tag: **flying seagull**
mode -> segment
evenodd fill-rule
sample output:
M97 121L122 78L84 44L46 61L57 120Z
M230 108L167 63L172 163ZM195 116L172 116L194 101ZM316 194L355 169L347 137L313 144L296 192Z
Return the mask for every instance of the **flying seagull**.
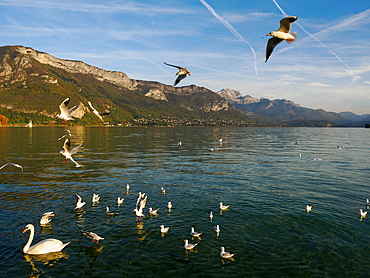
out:
M63 124L64 122L66 126L67 125L67 121L70 120L74 120L74 118L70 116L73 111L77 108L77 105L73 106L72 108L68 109L68 105L70 101L70 98L66 98L59 106L59 108L61 113L56 115L56 118L63 119Z
M295 22L298 18L299 17L293 16L283 18L280 22L280 27L278 31L274 31L270 32L267 36L271 36L273 37L269 39L266 49L266 53L265 62L267 62L275 47L284 40L286 40L288 44L289 44L293 43L296 39L297 35L297 32L289 33L291 28L291 23Z
M63 139L63 138L68 136L78 138L69 131L71 130L66 129L66 130L68 134L66 134L59 138L57 139L59 140Z
M72 155L78 152L80 148L85 144L83 143L76 147L72 149L71 148L71 143L69 139L67 138L64 143L63 148L65 150L62 150L58 153L60 153L66 157L66 159L62 162L65 163L66 163L67 159L69 159L76 164L76 167L81 167L81 165L76 162L72 157Z
M87 203L83 202L82 203L82 198L76 193L75 192L75 197L77 201L75 209L82 209L82 207Z
M104 238L100 237L100 236L93 232L86 232L82 230L80 230L81 233L88 237L92 239L92 242L96 241L97 245L99 241L100 240L104 240Z
M299 140L301 140L301 138L300 138L295 142L292 143L288 146L297 145L298 145Z
M139 223L141 217L144 217L143 210L146 204L147 198L144 193L138 192L139 196L137 200L136 207L133 211L135 211L137 217L139 217ZM143 197L145 196L145 198Z
M20 168L22 171L23 173L23 167L21 165L14 163L9 162L11 163L6 163L6 164L0 167L0 169L2 169L9 165L10 165Z
M109 115L110 113L111 112L106 110L105 112L98 112L92 105L90 101L88 101L89 106L92 108L94 114L99 118L98 121L98 123L100 119L101 120L103 124L104 122L104 121L102 117L105 116Z
M178 70L180 71L175 74L179 76L177 78L175 81L173 86L175 86L182 80L187 77L187 75L188 73L190 77L191 75L190 71L186 68L184 68L177 66L169 64L168 65L165 61L164 64L166 64L166 65L174 67L180 69Z

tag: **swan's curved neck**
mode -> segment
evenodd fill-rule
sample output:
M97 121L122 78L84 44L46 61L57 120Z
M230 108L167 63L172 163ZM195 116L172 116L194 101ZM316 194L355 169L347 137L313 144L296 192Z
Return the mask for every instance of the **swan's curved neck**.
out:
M25 253L27 252L33 240L34 236L34 226L31 226L30 229L30 234L27 244L24 246L23 251Z

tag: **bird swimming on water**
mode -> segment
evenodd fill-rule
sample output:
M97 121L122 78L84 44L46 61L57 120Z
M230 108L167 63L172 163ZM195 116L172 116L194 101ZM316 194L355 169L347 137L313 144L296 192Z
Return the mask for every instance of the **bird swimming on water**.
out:
M299 18L295 16L289 16L280 20L280 27L278 31L272 31L266 36L273 36L269 40L267 45L266 50L265 62L267 62L275 47L284 40L286 40L288 44L289 44L293 43L296 39L297 35L297 32L290 33L291 25L294 22Z

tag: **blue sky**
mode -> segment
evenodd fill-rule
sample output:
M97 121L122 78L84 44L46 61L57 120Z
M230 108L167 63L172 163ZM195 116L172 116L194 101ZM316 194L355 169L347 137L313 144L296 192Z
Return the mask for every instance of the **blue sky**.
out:
M337 112L350 111L359 114L370 113L370 4L366 1L327 0L323 1L283 0L236 1L196 0L139 1L25 0L0 0L0 45L21 45L45 52L62 59L79 60L106 70L122 71L131 78L157 81L167 84L174 84L176 69L166 66L164 62L188 67L192 74L181 82L178 87L193 84L217 91L225 88L234 89L257 98L288 99L305 107ZM292 25L291 32L298 31L298 39L292 44L282 43L276 47L268 62L264 62L265 50L269 32L279 28L279 21L284 17L282 12L299 17ZM207 8L206 3L213 9L214 14Z

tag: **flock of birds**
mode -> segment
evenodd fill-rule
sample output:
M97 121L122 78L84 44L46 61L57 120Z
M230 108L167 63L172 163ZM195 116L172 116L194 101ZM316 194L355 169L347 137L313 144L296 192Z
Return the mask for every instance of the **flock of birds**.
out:
M359 209L360 221L361 221L364 216L365 218L367 214L367 210L365 210ZM307 203L306 207L306 211L308 214L311 210L312 212L312 205L308 205ZM320 158L313 158L309 160L305 163L308 163L312 161L316 161L323 160ZM300 138L294 142L289 145L290 146L294 145L298 145L298 142L302 139ZM345 149L345 148L337 144L336 145L337 149L341 150ZM370 206L370 202L369 199L367 199L366 204L367 208L368 207ZM299 154L299 157L301 157L301 154Z
M29 230L30 234L28 241L23 249L24 254L36 255L40 255L49 253L62 251L71 242L63 243L62 241L52 238L45 239L31 246L34 237L35 229L34 225L28 223L23 232L24 233ZM145 217L144 212L148 196L143 193L139 192L135 207L133 210L138 218L139 223L142 216ZM100 240L104 240L104 237L102 237L96 233L91 231L86 231L80 230L81 233L98 244ZM42 215L40 222L41 226L49 224L54 216L55 216L53 212L47 212ZM221 258L226 259L234 260L233 257L235 253L226 252L224 247L222 245L219 249ZM81 210L87 203L83 202L81 197L77 193L75 194L76 202L75 210ZM184 239L184 250L193 250L200 242L191 243L188 239ZM190 235L194 238L200 239L200 236L204 233L195 231L194 227L191 227ZM160 232L163 236L168 232L170 228L160 224ZM92 203L95 204L99 202L100 198L99 194L93 193L92 199ZM219 205L221 212L229 209L230 205L224 205L221 201ZM157 215L159 208L154 210L149 207L149 216ZM218 238L220 231L220 225L214 225L213 229ZM106 216L115 216L117 213L110 211L109 207L106 207ZM117 197L117 202L118 206L122 204L124 200L124 198ZM172 204L169 200L167 207L169 212L171 212ZM213 212L209 211L208 216L211 222L213 218ZM128 183L126 186L127 192L129 192L130 187ZM162 186L161 193L165 194L165 190Z
M58 252L64 249L70 242L66 243L56 239L51 238L43 240L31 246L35 232L35 226L29 223L25 228L23 232L24 233L29 230L30 234L28 241L22 250L26 254L39 255L54 252ZM66 163L68 159L75 163L77 167L83 167L73 159L72 155L76 154L84 144L83 143L73 148L71 146L71 137L76 137L66 128L67 134L57 139L60 140L67 137L64 143L63 148L59 153L65 157L64 163ZM77 107L77 105L69 109L68 106L70 99L66 98L59 106L60 114L56 114L56 118L62 119L67 127L67 120L74 120L71 114ZM143 193L139 192L135 208L133 210L138 218L139 223L144 214L144 210L147 200L147 196ZM105 239L94 232L85 231L81 230L80 232L97 243ZM51 218L55 216L53 212L45 212L40 221L40 225L45 225L51 222ZM220 249L220 256L225 259L233 259L234 253L226 252L223 246ZM100 121L104 122L102 117L108 115L109 111L99 113L92 105L89 100L89 106L93 109L93 113L97 115ZM82 209L86 202L83 202L81 197L76 192L75 196L76 200L76 210ZM199 243L191 243L186 239L183 241L185 242L184 246L185 250L191 250L196 247ZM21 165L10 162L0 167L0 170L9 165L17 167L23 171L23 167ZM196 232L192 226L190 234L191 236L199 239L202 232ZM163 225L159 226L162 235L168 232L170 228ZM95 203L99 202L100 196L94 193L92 197L92 202ZM179 76L175 82L176 84L184 78L181 68L180 70L178 74ZM149 215L157 215L159 208L155 209L149 208ZM106 207L106 216L112 216L117 213L110 211L109 207ZM220 225L213 226L218 238L220 231ZM226 206L219 202L221 211L226 210L230 207ZM117 204L121 205L125 199L118 197L117 200ZM171 211L172 207L171 201L169 201L167 205L168 210ZM213 213L209 211L209 217L212 222ZM166 193L165 189L162 186L161 191L162 195ZM130 188L128 184L126 185L127 193ZM185 68L186 74L190 74L190 72ZM178 145L182 147L182 142L179 141ZM222 144L223 138L218 141Z

